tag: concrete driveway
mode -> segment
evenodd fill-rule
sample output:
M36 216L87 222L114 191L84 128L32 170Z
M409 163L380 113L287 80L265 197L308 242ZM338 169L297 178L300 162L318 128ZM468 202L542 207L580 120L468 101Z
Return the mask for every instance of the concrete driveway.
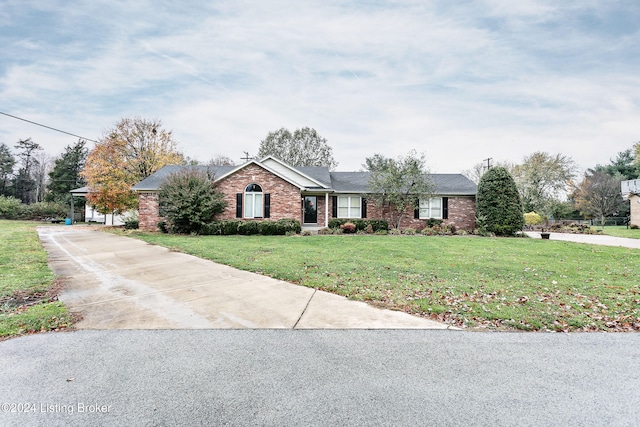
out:
M640 249L640 239L625 238L603 235L574 234L566 233L550 233L550 240L554 240L581 243L601 245L605 246L624 247L634 249ZM540 232L525 232L529 237L541 239L541 235Z
M38 232L44 247L49 254L49 264L64 283L64 290L59 297L72 312L81 314L83 319L75 326L80 329L167 329L266 328L320 329L336 328L377 329L385 328L448 329L448 325L399 312L379 309L362 302L350 301L343 297L232 268L133 239L105 233L80 226L68 227L39 227Z

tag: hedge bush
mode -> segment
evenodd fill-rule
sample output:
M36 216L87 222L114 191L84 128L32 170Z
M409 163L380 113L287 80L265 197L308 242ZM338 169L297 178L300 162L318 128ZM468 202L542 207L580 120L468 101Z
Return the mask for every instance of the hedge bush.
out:
M269 220L259 221L223 220L215 221L204 226L200 229L200 234L205 235L276 235L297 234L301 232L301 225L299 221L291 219L281 219L276 221Z
M524 228L525 222L521 199L512 176L504 167L495 167L488 170L482 177L478 185L476 207L477 220L480 231L505 236L512 236Z
M13 197L0 196L0 218L7 219L41 220L50 219L61 219L69 216L68 206L51 202L39 202L28 205L22 204L20 200Z
M0 218L7 219L16 219L21 217L24 211L24 206L18 198L10 197L0 196Z
M335 218L330 220L328 224L328 228L333 229L340 229L341 226L347 223L353 223L356 227L356 231L365 231L370 224L372 230L374 233L381 230L389 231L389 226L387 220L377 219L353 219L339 218Z
M26 206L22 217L23 219L34 220L57 219L66 218L69 214L69 209L67 206L51 202L38 202Z

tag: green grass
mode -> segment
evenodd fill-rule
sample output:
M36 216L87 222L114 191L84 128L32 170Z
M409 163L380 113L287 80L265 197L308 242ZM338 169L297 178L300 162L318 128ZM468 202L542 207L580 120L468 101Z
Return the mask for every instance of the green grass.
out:
M47 261L47 255L40 242L35 227L39 224L34 222L0 220L0 339L21 334L42 331L59 329L69 326L72 322L72 318L61 303L55 300L55 296L52 292L55 282L55 276L48 266Z
M591 228L595 230L600 230L602 234L618 237L633 238L640 239L640 229L631 229L624 226L607 226L603 228L599 226L595 226Z
M521 238L440 237L410 236L371 236L367 235L290 237L278 236L180 236L135 232L128 235L156 244L242 269L383 306L467 327L528 330L640 330L640 285L637 279L640 268L640 251L636 250Z

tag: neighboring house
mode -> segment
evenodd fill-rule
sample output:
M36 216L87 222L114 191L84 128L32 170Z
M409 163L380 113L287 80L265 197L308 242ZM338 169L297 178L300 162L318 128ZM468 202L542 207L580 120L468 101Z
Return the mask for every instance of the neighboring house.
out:
M367 196L369 172L330 172L327 167L293 167L269 155L261 161L250 161L240 166L199 166L213 171L219 191L223 193L226 204L225 210L218 219L273 219L292 218L300 221L304 229L315 229L326 227L331 218L365 218L390 219L388 212L384 212ZM428 200L420 200L420 209L408 211L400 226L423 229L428 218L443 219L445 223L453 223L459 228L471 230L475 228L475 205L476 185L461 174L432 174L432 178L436 186L435 195ZM167 176L187 166L165 166L133 187L139 195L139 224L141 229L156 230L160 217L158 205L158 189Z
M108 214L101 214L92 206L88 203L86 203L84 217L86 222L92 222L101 223L107 225L115 225L113 226L124 225L127 214L120 215ZM86 197L89 191L87 187L82 187L69 191L75 197Z
M635 180L629 180L621 182L621 191L622 195L630 201L630 225L635 225L640 227L640 178Z

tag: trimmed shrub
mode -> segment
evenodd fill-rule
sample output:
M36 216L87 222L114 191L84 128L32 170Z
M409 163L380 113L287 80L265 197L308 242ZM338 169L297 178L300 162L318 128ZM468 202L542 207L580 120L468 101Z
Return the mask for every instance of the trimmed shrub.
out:
M374 232L380 231L382 230L387 231L389 230L389 226L388 221L381 219L371 219L366 221L371 225Z
M301 223L297 220L284 218L286 219L282 219L275 221L279 224L284 228L285 232L286 235L286 233L290 233L299 234L301 231Z
M275 221L266 220L262 221L220 220L204 225L201 229L200 234L207 235L234 235L238 234L245 235L275 235L298 234L301 230L301 225L299 221L291 219L282 219Z
M158 230L159 229L162 233L166 233L165 234L169 232L166 221L161 221L157 223Z
M503 236L512 236L524 228L524 217L521 199L511 174L504 167L495 167L488 170L482 177L478 185L476 206L478 227L480 232L494 233Z
M525 213L524 216L525 224L529 226L537 225L543 223L543 219L542 216L532 211L533 212Z
M430 218L426 221L426 227L430 227L439 226L443 223L443 220L442 219Z
M124 228L127 230L138 229L139 227L139 221L137 217L130 217L132 218L127 218L124 222Z
M630 229L634 229L635 230L640 229L640 227L639 226L635 224L631 224L630 227Z
M330 220L328 224L328 227L332 229L336 229L341 228L339 227L348 221L349 220L345 219L334 218Z
M340 227L343 233L347 234L351 234L355 233L357 229L355 224L351 222L349 222L342 224Z
M356 227L356 231L365 231L370 224L374 233L380 230L388 230L389 228L388 222L386 220L378 219L355 219L337 218L329 220L328 227L332 229L339 229L343 225L347 223L353 223Z
M239 235L255 235L260 233L260 229L259 222L257 221L244 221L239 224L237 231Z
M319 230L318 229L318 234L321 235L329 235L333 234L333 230L332 229L327 227L328 228L323 228Z

